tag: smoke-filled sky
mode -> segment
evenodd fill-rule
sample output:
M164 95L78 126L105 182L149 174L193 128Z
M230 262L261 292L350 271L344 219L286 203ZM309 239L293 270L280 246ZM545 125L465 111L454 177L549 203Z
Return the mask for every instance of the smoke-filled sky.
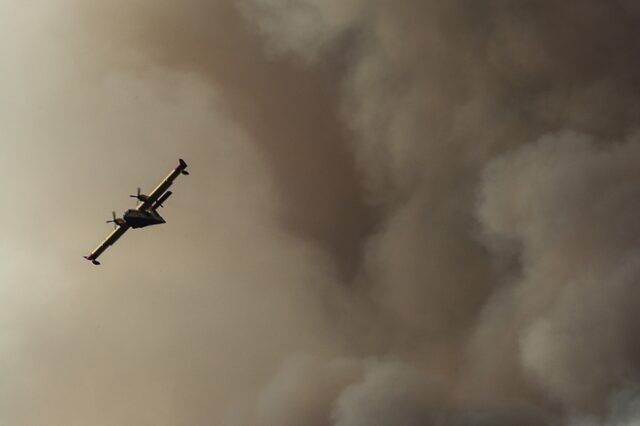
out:
M0 424L9 426L68 425L373 426L631 426L640 424L640 79L640 7L635 0L486 0L202 0L0 1L0 187L2 235L0 242ZM181 157L189 163L191 175L177 180L163 214L168 224L130 232L104 254L99 268L81 259L112 230L104 221L134 205L129 195L139 186L149 192Z

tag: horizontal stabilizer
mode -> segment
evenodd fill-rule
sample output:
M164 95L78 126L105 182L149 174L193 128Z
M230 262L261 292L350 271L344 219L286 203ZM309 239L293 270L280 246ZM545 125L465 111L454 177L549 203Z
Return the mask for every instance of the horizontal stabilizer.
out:
M100 265L100 262L95 259L91 256L82 256L86 259L89 260L95 265Z

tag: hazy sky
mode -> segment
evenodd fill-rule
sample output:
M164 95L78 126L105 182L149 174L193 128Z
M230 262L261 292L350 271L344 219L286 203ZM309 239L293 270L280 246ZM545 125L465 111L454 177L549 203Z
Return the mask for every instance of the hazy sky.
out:
M115 0L108 2L69 0L0 1L0 187L2 235L0 242L0 425L445 426L631 426L640 421L640 356L638 308L640 304L640 132L640 9L633 0L504 1L434 0ZM128 193L151 190L180 159L187 160L192 175L178 178L163 212L167 225L130 231L102 256L99 268L82 259L113 229L103 221L135 205Z

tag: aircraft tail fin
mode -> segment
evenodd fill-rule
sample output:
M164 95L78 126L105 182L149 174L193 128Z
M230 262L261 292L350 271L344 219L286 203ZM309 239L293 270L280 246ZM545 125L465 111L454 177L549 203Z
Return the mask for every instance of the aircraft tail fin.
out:
M92 262L92 264L96 265L100 265L100 262L98 261L90 255L91 256L82 256L86 259Z
M181 170L180 170L183 175L189 175L189 172L185 169L187 168L187 164L183 159L179 159L179 166Z

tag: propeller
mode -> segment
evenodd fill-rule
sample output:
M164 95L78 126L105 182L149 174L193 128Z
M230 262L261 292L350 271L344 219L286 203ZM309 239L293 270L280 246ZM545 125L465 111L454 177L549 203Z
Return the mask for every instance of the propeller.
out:
M114 230L117 226L117 222L116 215L115 211L113 212L112 213L112 218L114 219L106 221L106 223L114 223Z
M135 195L129 195L130 197L138 199L138 200L143 202L147 200L148 198L148 196L144 194L141 193L141 189L139 186L137 189L137 194Z
M141 192L141 188L139 186L137 189L137 195L129 195L130 197L140 199Z

